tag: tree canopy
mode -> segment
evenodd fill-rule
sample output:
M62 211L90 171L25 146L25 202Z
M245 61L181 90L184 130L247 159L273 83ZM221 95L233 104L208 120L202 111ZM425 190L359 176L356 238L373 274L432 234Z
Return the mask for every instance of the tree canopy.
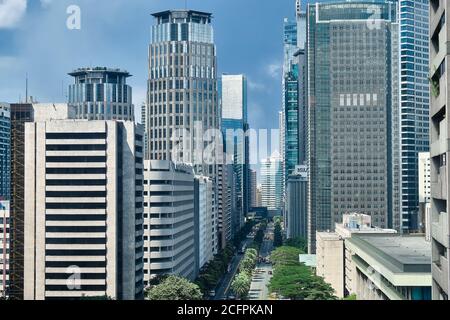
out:
M200 287L186 279L175 275L171 275L166 278L159 284L150 288L146 293L147 300L201 300L203 296Z

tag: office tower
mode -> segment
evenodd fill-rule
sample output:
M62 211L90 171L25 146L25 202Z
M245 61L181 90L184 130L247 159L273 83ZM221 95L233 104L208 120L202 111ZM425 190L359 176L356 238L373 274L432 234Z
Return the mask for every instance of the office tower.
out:
M194 221L195 231L195 244L196 274L198 276L198 272L205 264L213 259L218 250L217 231L217 220L214 201L212 180L210 178L201 176L196 176L194 182L194 209L195 217Z
M250 207L253 208L257 207L257 174L256 170L250 169L249 174L250 172L250 190L249 188L250 196Z
M256 207L262 207L262 185L258 185L256 192Z
M433 299L438 300L448 300L448 292L450 284L449 271L449 244L450 238L449 231L448 202L450 195L448 185L448 168L447 163L449 156L447 144L449 135L448 130L448 117L446 113L446 107L449 103L448 93L449 83L448 78L449 66L448 62L449 56L447 48L448 13L450 12L450 4L446 1L430 0L430 83L431 89L430 122L431 191L432 253Z
M307 234L307 188L308 174L306 165L297 166L296 170L288 177L287 186L286 213L284 221L287 238L295 238L300 237L306 240L308 235Z
M307 14L308 26L307 44L308 92L308 163L309 167L308 210L310 224L308 230L310 236L309 251L313 253L315 249L314 233L334 228L334 222L340 221L345 212L359 212L371 215L373 224L378 227L400 229L400 173L399 168L400 148L399 141L398 60L399 40L396 5L386 0L363 1L320 3L308 6ZM372 15L373 9L380 13L379 19L374 19Z
M262 206L266 207L270 210L276 211L281 210L282 206L282 191L281 186L283 182L283 178L281 162L281 158L279 154L275 153L271 157L262 160L261 167L261 178L262 186L261 188Z
M176 164L167 160L146 160L145 164L144 179L144 228L145 232L144 239L145 243L144 270L144 283L147 287L151 279L156 276L166 274L176 274L193 280L196 274L195 266L195 234L194 191L194 173L191 166L183 164Z
M147 106L146 102L143 102L141 105L141 122L139 122L143 125L144 131L144 151L145 159L148 159L148 152L147 148L149 139L148 141L148 139L147 114Z
M195 164L196 173L213 177L215 168L203 166L202 152L197 152L203 148L203 132L211 128L218 128L218 108L216 53L211 22L212 14L188 10L171 10L152 14L156 22L152 27L149 54L148 107L147 117L149 133L149 158L153 160L172 160ZM180 137L180 129L186 130L190 133L182 137L185 144L184 148L177 154L177 159L172 159L172 151L176 142L171 141L171 137Z
M74 78L74 84L69 85L69 104L77 109L77 119L102 120L125 120L134 121L134 107L132 103L132 88L126 84L126 79L131 76L128 72L124 70L101 67L93 68L79 68L68 74Z
M431 241L431 205L430 201L431 195L431 173L430 152L420 152L418 155L418 176L419 212L418 216L419 228L419 232L425 233L427 241Z
M221 164L217 166L217 196L217 223L219 247L220 249L224 249L228 243L232 240L234 235L232 231L232 220L233 200L234 184L233 180L228 180L233 177L233 166Z
M4 199L8 200L10 197L11 161L10 139L11 131L11 126L10 105L5 103L0 103L0 200Z
M80 298L84 296L107 296L114 299L129 300L138 299L143 296L143 200L142 196L143 164L143 129L132 122L68 120L51 120L25 124L25 228L24 299L29 300L64 299Z
M9 298L9 290L10 256L10 205L9 201L5 200L0 200L0 298Z
M227 163L232 163L234 172L236 176L236 198L232 200L236 202L239 215L238 219L243 221L248 212L249 206L249 140L247 134L248 127L247 104L247 78L243 75L228 75L224 74L221 79L220 87L221 127L224 139L224 151L227 158ZM238 228L243 227L238 225Z
M417 230L419 226L418 213L419 205L418 201L419 195L419 190L418 152L429 152L429 106L430 102L429 93L429 43L428 39L429 31L429 0L410 1L406 0L399 0L399 15L401 52L400 57L401 75L400 104L401 122L400 126L401 140L401 211L402 227L404 232Z
M75 118L75 109L65 104L38 104L24 103L22 104L11 104L11 190L10 213L11 218L10 225L10 293L10 298L14 300L23 300L24 278L24 206L25 192L24 188L25 180L25 123L36 121L45 121L50 119L57 120L71 119Z

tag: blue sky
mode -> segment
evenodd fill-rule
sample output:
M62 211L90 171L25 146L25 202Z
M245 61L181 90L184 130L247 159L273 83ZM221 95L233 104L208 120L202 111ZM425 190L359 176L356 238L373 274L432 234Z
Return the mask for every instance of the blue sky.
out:
M184 8L184 0L2 0L0 4L0 22L5 15L9 18L0 23L0 101L15 102L25 95L25 73L29 78L29 92L40 102L64 102L66 89L71 80L67 73L75 68L85 66L98 66L119 67L127 70L134 75L129 81L134 90L133 101L138 106L145 97L147 74L147 54L150 37L150 26L154 23L150 13L167 9ZM188 0L188 8L212 12L214 16L215 41L217 46L219 73L243 73L248 76L249 88L248 100L250 125L255 128L278 128L278 113L281 103L282 27L284 17L294 18L295 0ZM67 7L74 4L81 8L81 30L70 30L66 28Z

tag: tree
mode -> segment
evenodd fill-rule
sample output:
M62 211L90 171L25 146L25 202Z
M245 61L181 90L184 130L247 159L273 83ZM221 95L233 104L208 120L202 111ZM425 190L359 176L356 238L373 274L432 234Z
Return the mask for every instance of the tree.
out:
M283 246L278 248L271 253L270 258L271 261L273 265L297 265L299 262L299 254L301 254L301 250L299 249L300 248Z
M295 247L300 249L303 252L301 253L305 253L308 251L307 248L307 240L301 237L297 237L295 238L287 239L285 242L285 246Z
M250 289L251 283L251 279L248 274L244 272L240 272L235 278L232 283L231 287L236 294L243 299L246 298Z
M279 247L283 245L283 238L282 233L281 224L278 220L275 224L274 231L274 241L273 243L274 247Z
M246 272L247 274L251 274L255 266L255 260L249 257L247 257L243 259L240 264L240 268L241 270Z
M146 296L148 300L201 300L203 296L199 286L195 284L184 278L174 275L170 275L158 285L152 287L146 292Z

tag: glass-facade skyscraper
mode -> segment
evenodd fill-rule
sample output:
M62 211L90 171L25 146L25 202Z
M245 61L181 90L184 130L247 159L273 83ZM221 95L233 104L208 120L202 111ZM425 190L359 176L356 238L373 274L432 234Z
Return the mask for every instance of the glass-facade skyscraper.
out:
M10 198L11 169L11 116L10 105L5 103L0 103L0 200L9 200Z
M247 78L243 75L229 75L223 74L219 85L220 89L221 128L224 139L224 151L233 163L233 170L236 177L235 195L236 199L232 199L236 204L238 215L231 220L235 226L240 226L248 212L250 196L249 189L249 140L246 132L249 127L248 123L247 100Z
M75 83L69 86L69 105L76 107L77 119L100 120L125 120L134 121L134 107L132 103L132 88L126 84L126 79L131 76L127 71L102 67L97 67L93 68L79 68L68 74L74 78Z
M373 224L385 228L400 229L400 202L399 195L400 183L399 160L400 156L398 94L399 82L398 29L396 4L385 0L318 3L308 6L307 15L308 25L307 44L308 92L308 138L307 147L309 171L308 202L308 243L310 252L315 252L315 231L333 230L335 222L340 222L344 213L357 212L371 215ZM379 20L371 18L374 11L379 13Z
M428 78L429 70L429 0L410 1L406 0L399 0L400 45L401 77L400 107L401 117L401 192L402 228L404 232L418 230L418 200L419 196L418 177L418 152L429 152L429 106L430 102L429 91L429 82Z

